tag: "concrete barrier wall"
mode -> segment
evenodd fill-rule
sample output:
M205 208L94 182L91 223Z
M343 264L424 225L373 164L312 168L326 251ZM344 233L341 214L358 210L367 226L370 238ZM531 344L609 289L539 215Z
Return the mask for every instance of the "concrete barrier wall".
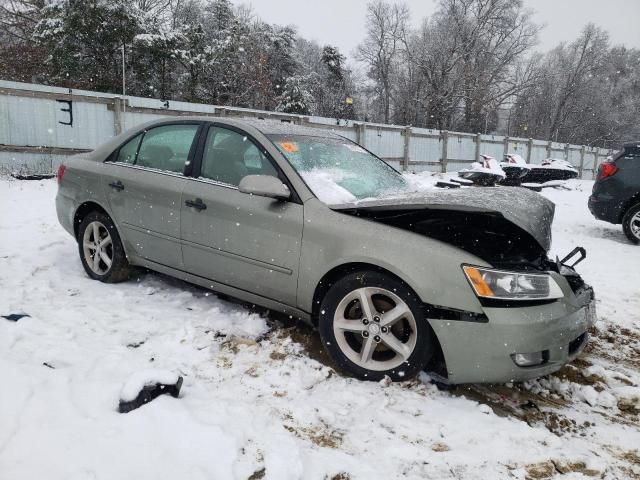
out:
M265 111L150 99L6 81L0 81L0 172L47 173L54 171L66 156L91 150L111 137L138 124L160 117L194 115L270 118L334 131L363 145L398 169L409 171L456 171L479 159L480 154L488 154L500 160L505 153L517 153L530 163L538 163L547 158L559 158L569 160L580 172L582 178L594 178L598 165L613 152L603 149L530 139L432 130L420 128L340 120L329 118L285 114Z

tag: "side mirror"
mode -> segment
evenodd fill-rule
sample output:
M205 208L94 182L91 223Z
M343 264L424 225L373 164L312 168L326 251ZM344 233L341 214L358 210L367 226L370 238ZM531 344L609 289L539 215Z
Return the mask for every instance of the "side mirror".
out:
M276 177L268 175L247 175L241 179L239 186L239 192L282 200L290 199L291 193L289 189L281 180Z

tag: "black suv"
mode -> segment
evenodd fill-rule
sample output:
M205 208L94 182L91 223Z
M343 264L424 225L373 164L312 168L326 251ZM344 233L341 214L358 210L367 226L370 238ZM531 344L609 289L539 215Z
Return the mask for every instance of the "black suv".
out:
M640 142L624 143L624 148L609 161L602 163L599 168L597 177L588 203L589 209L596 218L615 224L622 223L624 232L630 240L636 244L640 242Z

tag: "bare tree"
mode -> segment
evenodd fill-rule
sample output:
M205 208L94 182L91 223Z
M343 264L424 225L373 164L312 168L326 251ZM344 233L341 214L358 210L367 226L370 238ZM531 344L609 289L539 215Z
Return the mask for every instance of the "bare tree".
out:
M425 21L420 30L413 35L413 40L407 53L408 59L415 67L423 81L422 88L416 94L424 111L422 124L430 128L448 129L452 127L457 109L462 97L463 76L461 74L463 59L462 45L458 36L453 34L454 28L452 18L445 15L438 15L430 22Z
M45 4L44 0L0 0L0 36L4 41L21 42L29 43L31 35L35 26L39 20L39 11L43 8Z
M520 132L551 140L592 144L601 144L627 128L627 113L616 117L620 120L614 120L610 103L619 96L619 111L629 111L625 106L639 96L626 86L633 83L634 68L625 68L631 59L626 52L618 51L619 56L612 57L607 34L593 25L587 25L578 39L569 44L561 44L543 57L538 67L538 81L521 96L517 103L517 127ZM626 96L619 95L624 89ZM614 57L618 63L613 66Z
M463 65L461 73L464 79L463 93L464 107L464 119L461 127L468 131L479 131L488 111L495 111L503 102L523 89L530 78L516 75L518 66L525 55L535 43L539 28L531 22L531 13L523 9L522 0L442 0L441 9L453 25L453 30L450 34L458 36Z
M478 132L503 104L510 101L535 80L537 72L527 54L535 42L538 27L531 22L530 13L523 9L521 0L440 0L438 9L430 20L425 20L419 29L402 36L401 64L396 66L397 77L395 81L400 85L395 103L396 111L411 113L414 124L443 129L455 128Z
M563 79L558 89L553 118L549 128L548 137L557 139L558 133L570 114L570 104L587 85L601 67L608 49L608 34L594 25L589 23L585 28L579 38L567 47L561 45L552 52L555 57L554 67Z
M404 4L390 4L379 0L373 3L368 4L367 11L367 32L365 40L357 47L357 58L367 64L369 68L369 76L376 84L382 105L384 123L388 123L390 119L394 69L398 56L402 36L406 30L409 16L409 8Z

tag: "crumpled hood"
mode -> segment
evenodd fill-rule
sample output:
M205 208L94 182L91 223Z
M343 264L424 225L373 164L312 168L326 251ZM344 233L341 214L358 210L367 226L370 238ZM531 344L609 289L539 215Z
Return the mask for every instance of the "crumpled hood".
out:
M392 211L396 210L407 211L424 209L466 212L472 212L496 214L500 215L532 236L544 250L548 251L551 245L551 227L554 215L555 207L554 203L539 194L523 188L513 187L462 188L458 189L426 191L404 197L392 197L377 199L368 199L337 205L330 205L331 209L341 211L355 210L360 211Z

